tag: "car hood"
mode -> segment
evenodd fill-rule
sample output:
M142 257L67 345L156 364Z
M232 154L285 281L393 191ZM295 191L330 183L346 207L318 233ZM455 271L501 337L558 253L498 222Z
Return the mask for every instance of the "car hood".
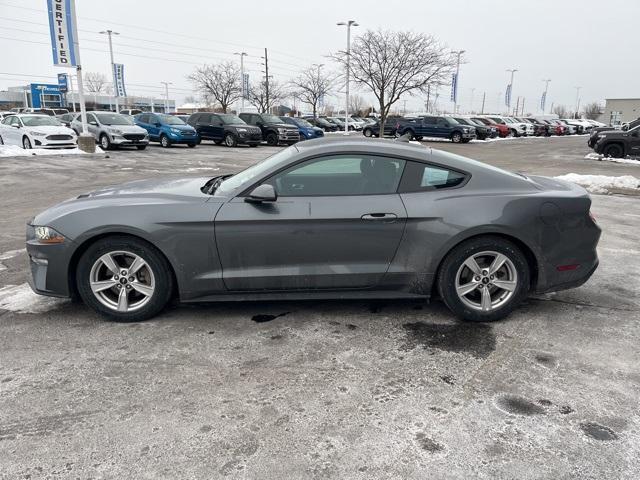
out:
M28 131L30 130L42 132L48 134L48 135L53 134L71 135L75 136L75 132L72 130L64 126L25 126L24 129Z
M74 211L89 209L96 209L102 206L124 206L135 204L161 205L165 203L206 201L212 197L201 192L201 188L211 177L170 177L128 182L123 184L105 187L97 190L79 195L54 206L37 215L31 223L35 225L47 225L55 227L55 220Z
M164 124L165 127L177 129L183 131L193 131L195 130L192 126L188 125L176 125Z
M123 133L140 134L146 134L147 132L145 129L137 125L103 125L103 127L116 129L122 131Z
M269 123L268 126L273 127L280 128L293 129L297 130L298 128L296 126L284 123Z

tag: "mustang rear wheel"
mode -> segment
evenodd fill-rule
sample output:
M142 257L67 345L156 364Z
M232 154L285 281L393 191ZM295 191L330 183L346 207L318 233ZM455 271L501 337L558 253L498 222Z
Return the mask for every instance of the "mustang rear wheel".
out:
M527 260L519 248L511 242L499 237L488 236L472 239L457 246L447 255L441 266L438 277L438 290L444 302L455 315L464 320L475 321L491 321L503 318L510 314L527 295L530 287L530 274Z
M99 313L114 321L127 322L146 320L156 315L168 304L173 288L173 278L167 260L153 246L135 238L122 236L115 236L102 239L90 246L79 260L76 277L78 290L84 302Z

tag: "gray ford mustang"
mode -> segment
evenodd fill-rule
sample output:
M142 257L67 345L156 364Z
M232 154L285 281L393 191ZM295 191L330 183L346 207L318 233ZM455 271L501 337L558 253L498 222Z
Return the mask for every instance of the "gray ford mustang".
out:
M438 294L453 313L464 320L496 320L509 314L530 292L544 292L576 287L588 280L598 265L596 247L601 232L590 214L591 199L582 187L548 178L510 173L463 157L397 141L341 138L314 140L294 145L239 173L211 178L176 178L136 181L87 193L53 207L35 217L27 226L27 248L30 259L32 289L39 294L66 297L79 295L88 306L116 321L139 321L161 312L173 296L184 302L281 299L427 299Z

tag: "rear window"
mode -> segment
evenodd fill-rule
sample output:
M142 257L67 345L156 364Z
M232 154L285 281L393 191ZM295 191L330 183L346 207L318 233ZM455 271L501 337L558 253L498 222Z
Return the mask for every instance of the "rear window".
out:
M400 193L427 191L455 187L462 185L466 180L468 175L464 173L444 167L423 163L408 161L399 188Z

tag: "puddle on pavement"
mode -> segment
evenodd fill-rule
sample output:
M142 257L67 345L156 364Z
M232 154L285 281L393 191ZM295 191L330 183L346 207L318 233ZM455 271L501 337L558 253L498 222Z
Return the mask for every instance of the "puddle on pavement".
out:
M286 315L290 313L291 312L284 312L276 315L268 314L262 314L254 315L251 320L257 323L262 323L271 321L279 317L285 316Z
M610 441L617 440L618 436L613 430L608 427L599 424L594 422L585 422L580 424L580 427L587 436L596 440L603 441Z
M475 323L433 324L421 322L403 324L403 328L407 331L406 343L402 346L402 350L411 350L417 347L421 347L425 349L435 349L458 353L466 353L478 358L486 358L495 350L496 339L491 326L487 324Z
M495 405L502 411L515 415L522 415L527 416L544 414L545 410L542 406L530 401L525 398L514 395L502 395L496 399Z

